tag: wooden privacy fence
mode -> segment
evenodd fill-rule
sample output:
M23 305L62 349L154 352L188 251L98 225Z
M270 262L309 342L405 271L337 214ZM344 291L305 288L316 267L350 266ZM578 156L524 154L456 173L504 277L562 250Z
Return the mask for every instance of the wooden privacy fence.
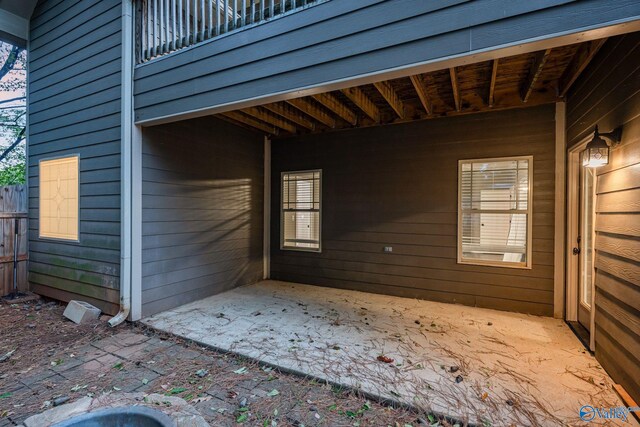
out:
M28 221L27 216L27 190L25 185L16 185L0 187L0 296L5 296L13 291L14 281L14 258L17 258L17 269L16 282L18 290L24 291L28 289L27 278L27 261L28 257L27 242Z

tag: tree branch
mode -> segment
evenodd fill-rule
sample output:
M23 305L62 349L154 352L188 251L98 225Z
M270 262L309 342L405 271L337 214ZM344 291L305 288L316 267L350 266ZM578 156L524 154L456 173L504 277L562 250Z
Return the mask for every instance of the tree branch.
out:
M8 103L21 100L26 100L26 97L24 96L22 97L18 97L4 100L0 100L0 104Z
M24 139L24 134L26 129L27 128L23 127L18 136L12 145L7 148L0 156L0 162L5 159L8 154Z
M0 69L0 80L2 80L6 74L12 70L15 65L22 50L22 49L14 45L3 65Z

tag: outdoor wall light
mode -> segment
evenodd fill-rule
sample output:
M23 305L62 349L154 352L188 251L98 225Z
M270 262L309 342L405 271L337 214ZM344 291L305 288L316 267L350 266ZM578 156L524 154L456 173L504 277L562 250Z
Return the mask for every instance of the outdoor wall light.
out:
M600 133L596 124L593 138L587 145L585 150L583 153L583 166L593 168L601 167L609 163L610 148L615 146L620 143L621 139L622 128L619 127L612 131L607 133ZM612 143L610 144L602 137L609 139Z

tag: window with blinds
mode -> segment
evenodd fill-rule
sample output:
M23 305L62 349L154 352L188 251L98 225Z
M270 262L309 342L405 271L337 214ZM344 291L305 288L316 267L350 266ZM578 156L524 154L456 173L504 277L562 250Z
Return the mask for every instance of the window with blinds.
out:
M79 156L74 156L39 161L39 237L44 238L77 241L79 236Z
M462 263L524 268L531 268L531 222L532 156L524 157L474 160L460 160L459 165L458 221L458 262Z
M282 200L281 223L281 249L287 249L313 251L319 252L321 248L321 170L289 172L282 173Z

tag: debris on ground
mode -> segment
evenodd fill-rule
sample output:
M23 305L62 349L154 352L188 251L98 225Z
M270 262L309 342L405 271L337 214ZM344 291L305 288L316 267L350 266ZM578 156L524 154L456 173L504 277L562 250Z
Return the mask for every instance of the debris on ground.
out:
M377 360L384 363L388 363L389 364L394 362L394 359L391 358L387 356L383 355L379 355L377 358Z
M12 306L0 304L0 354L13 353L0 366L0 427L19 425L30 416L60 405L77 401L85 397L116 396L131 392L163 395L166 401L177 396L195 407L212 426L246 425L289 426L315 425L340 426L415 426L418 418L427 419L427 415L414 412L406 408L395 408L370 401L352 391L333 387L320 381L290 375L251 360L213 351L191 342L136 325L124 324L114 329L101 322L90 325L79 325L65 320L62 316L63 306L54 302L38 304L40 310L33 304ZM441 427L452 426L446 420L434 417Z

